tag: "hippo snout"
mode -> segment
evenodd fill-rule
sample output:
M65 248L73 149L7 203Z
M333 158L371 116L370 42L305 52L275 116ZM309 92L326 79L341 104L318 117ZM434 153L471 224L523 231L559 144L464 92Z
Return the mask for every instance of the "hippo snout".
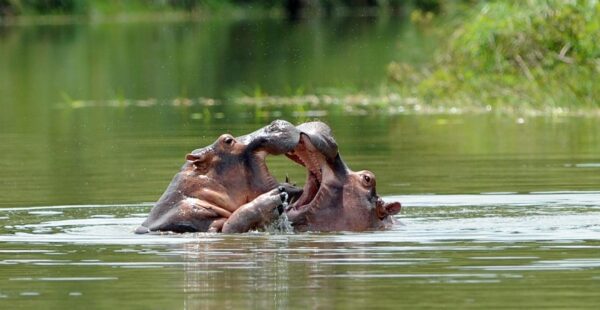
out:
M282 120L275 120L270 124L256 131L244 136L237 138L241 141L249 146L249 148L266 150L265 151L270 154L277 155L286 153L294 149L300 141L300 131L289 122Z

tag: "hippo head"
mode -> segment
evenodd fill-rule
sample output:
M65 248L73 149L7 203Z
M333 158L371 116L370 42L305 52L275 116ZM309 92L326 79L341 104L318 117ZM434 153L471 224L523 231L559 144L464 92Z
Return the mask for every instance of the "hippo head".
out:
M228 198L233 204L238 206L251 200L263 193L276 187L278 184L267 168L265 161L266 156L270 154L277 155L285 153L291 150L297 145L299 138L299 132L293 125L286 121L276 120L269 125L249 134L235 138L229 134L223 134L212 144L206 147L194 150L185 157L187 161L182 168L188 175L200 180L205 180L204 185L221 193L227 193Z
M321 122L311 122L297 126L300 133L300 139L298 145L285 155L307 168L307 177L302 196L285 211L297 231L358 231L382 229L389 227L393 222L393 216L400 211L401 206L399 202L386 203L377 195L375 175L369 171L363 171L355 172L349 169L340 157L336 143L328 126Z
M401 208L401 204L398 202L385 203L376 193L376 182L375 175L370 171L366 170L355 172L348 169L346 183L344 187L344 193L343 197L344 203L350 202L346 208L349 214L351 214L353 223L357 223L352 230L377 230L389 228L393 223L393 215L397 214Z
M278 183L270 173L265 163L265 159L268 154L282 154L293 150L299 140L299 131L287 121L278 120L254 132L236 138L229 134L223 134L211 145L193 151L186 156L186 162L156 204L145 221L135 232L142 233L153 231L208 231L217 219L227 218L240 206L277 187Z

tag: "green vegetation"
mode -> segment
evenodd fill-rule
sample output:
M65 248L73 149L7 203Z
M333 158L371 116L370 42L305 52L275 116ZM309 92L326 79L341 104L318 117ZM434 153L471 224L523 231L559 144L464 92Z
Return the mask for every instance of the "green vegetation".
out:
M600 11L600 2L592 0L569 1L555 0L529 0L525 1L501 1L486 3L476 6L472 13L467 15L463 24L454 29L432 63L424 68L418 68L402 63L392 63L388 69L390 79L400 88L403 96L414 97L424 103L457 106L475 106L541 108L598 108L600 95Z
M338 12L358 11L371 15L381 12L397 12L409 11L413 8L417 8L422 11L437 11L440 7L440 0L388 0L384 1L370 0L276 0L129 0L125 1L121 0L0 0L0 22L2 17L17 17L21 16L30 17L49 16L111 18L115 15L131 17L142 14L153 13L175 13L199 15L212 15L216 14L227 15L247 14L254 12L273 12L284 13L290 18L295 19L303 16L332 15Z
M431 62L424 65L414 57L398 56L399 61L389 64L387 73L390 82L358 88L348 87L347 83L339 83L337 90L327 86L327 91L320 91L322 82L312 77L306 77L304 84L287 82L291 90L286 98L278 97L282 92L273 92L273 83L259 80L255 86L259 90L264 88L272 90L253 92L245 84L230 93L231 101L259 105L282 102L292 102L296 105L313 105L317 97L319 105L334 102L369 110L375 108L385 111L439 111L443 113L453 108L463 111L518 110L537 110L570 111L599 108L600 86L600 23L600 1L590 0L462 1L432 0L389 1L333 0L281 1L229 0L0 0L0 20L25 18L34 22L47 16L72 17L97 20L142 16L197 16L275 13L292 18L300 16L334 14L339 11L355 10L368 13L401 13L422 30L421 36L440 38L438 52ZM289 56L283 48L278 64L258 68L254 63L248 68L255 70L271 70L270 74L283 75L274 80L284 80L284 65ZM294 37L294 48L312 50L315 36ZM350 58L339 55L328 62L340 61L342 67L352 68ZM348 46L358 39L348 36L331 36L330 40L344 40ZM373 55L382 54L371 41L359 50L372 50ZM274 48L261 43L264 47L257 55L275 54ZM190 78L182 80L196 82L181 86L188 89L202 84ZM299 29L291 26L285 30L293 36ZM385 24L391 15L382 14L381 23ZM236 26L232 35L242 31L244 27ZM197 47L194 39L187 39L191 47ZM242 37L262 38L251 40L257 42L265 38L246 35ZM230 59L238 59L244 55L232 54ZM391 41L380 41L382 49ZM211 50L216 48L212 42L206 41ZM423 48L410 45L411 49L418 51ZM257 79L248 75L245 80ZM413 44L403 40L401 44ZM400 52L407 54L406 47ZM190 95L184 92L181 97ZM204 61L200 63L216 64Z
M236 0L130 0L125 1L117 0L0 0L0 21L3 16L7 18L60 16L66 19L71 19L75 17L98 18L110 19L116 16L125 16L129 18L146 14L170 14L203 15L209 12L213 14L227 12L233 14L239 12L243 8L246 12L255 9L268 9L273 7L277 1L261 1L253 5L244 5L246 1Z

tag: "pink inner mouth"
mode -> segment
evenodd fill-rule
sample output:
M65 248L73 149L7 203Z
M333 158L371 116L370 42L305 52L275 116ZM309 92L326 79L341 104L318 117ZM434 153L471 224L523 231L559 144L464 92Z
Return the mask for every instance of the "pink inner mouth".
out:
M324 197L326 189L321 186L323 182L323 169L322 164L326 162L323 156L314 146L306 136L302 135L298 146L292 151L286 154L289 158L303 166L307 169L307 178L303 190L303 192L299 199L291 205L291 208L297 209L304 208L309 208L320 203Z

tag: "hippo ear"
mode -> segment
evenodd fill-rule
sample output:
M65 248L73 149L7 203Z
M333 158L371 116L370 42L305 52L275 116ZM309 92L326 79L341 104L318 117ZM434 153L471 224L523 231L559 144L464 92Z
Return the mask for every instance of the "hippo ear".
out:
M382 220L388 216L397 214L400 210L402 205L398 202L394 202L392 203L387 203L380 205L377 206L376 209L377 216Z
M186 157L187 162L192 164L197 168L199 168L203 163L206 158L207 157L202 155L204 154L197 154L189 153L191 154L187 154Z
M401 204L398 202L392 202L394 203L389 203L384 205L384 207L389 215L394 215L400 212L401 208Z
M194 162L198 160L200 160L200 156L199 155L193 154L192 155L191 153L186 155L186 160L189 162Z

